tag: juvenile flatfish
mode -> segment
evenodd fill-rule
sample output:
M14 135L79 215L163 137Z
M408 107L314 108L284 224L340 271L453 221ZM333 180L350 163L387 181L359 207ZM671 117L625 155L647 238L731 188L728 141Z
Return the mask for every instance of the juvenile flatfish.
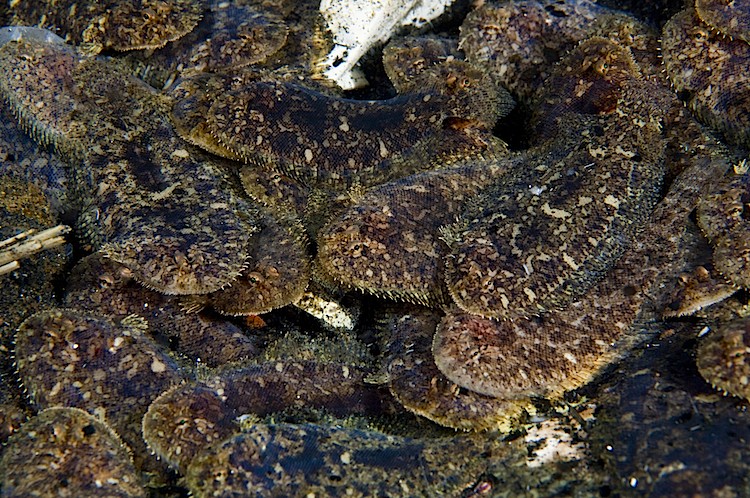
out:
M200 454L187 469L186 483L196 496L230 496L243 494L250 488L258 497L319 495L360 497L373 496L458 496L473 485L486 468L481 456L486 446L469 438L451 438L427 440L390 436L376 432L342 427L328 427L311 424L254 424L247 429Z
M111 428L95 417L79 409L73 408L56 407L44 410L25 424L4 449L3 456L0 460L0 493L6 497L51 496L104 496L120 498L145 498L147 494L134 467L129 452Z
M79 224L85 238L111 258L131 268L137 278L147 286L168 294L191 294L211 292L227 285L244 269L250 239L255 231L252 208L236 195L219 165L181 140L173 130L167 114L169 102L138 80L105 59L81 57L73 48L60 43L48 43L25 36L5 43L0 50L0 92L23 124L40 143L52 145L72 163L75 189L83 211Z
M147 453L141 434L141 420L149 405L161 392L182 381L185 377L176 362L157 346L139 327L139 322L124 320L117 323L100 315L66 310L55 309L34 314L22 323L16 337L16 357L18 373L34 404L41 409L57 406L80 408L107 421L133 450L137 467L143 470L162 472L164 467Z
M750 222L747 211L750 204L750 174L747 170L747 164L744 160L740 165L744 172L739 172L736 167L731 170L708 191L703 194L697 207L697 220L698 224L710 241L713 248L713 263L720 273L736 286L744 288L750 288Z
M605 366L620 358L636 344L644 340L642 321L655 318L644 312L653 299L654 287L670 272L683 243L684 225L696 205L699 193L728 167L725 159L710 152L695 157L693 162L673 183L669 192L654 210L651 221L613 268L580 299L576 300L560 311L551 311L529 319L503 320L488 319L454 310L449 312L438 326L433 343L433 352L438 369L451 381L476 392L508 399L521 399L528 396L558 396L587 382Z
M221 146L211 150L220 153L222 148L228 150L231 158L239 157L245 162L288 175L310 186L340 190L356 185L366 187L418 172L432 164L431 160L442 156L486 149L491 140L489 131L494 122L472 121L473 116L483 115L476 108L496 109L498 97L492 88L467 91L457 89L455 95L446 95L428 88L418 93L411 93L380 101L360 101L330 96L294 83L258 80L221 92L208 109L204 125L198 128L206 132ZM187 118L191 116L187 113L173 113ZM194 104L195 109L204 108L199 104Z
M308 361L278 360L232 370L228 369L204 381L177 387L161 395L150 407L143 420L143 434L150 448L172 465L183 472L194 458L206 447L230 436L239 429L238 419L243 415L264 416L290 409L319 409L337 416L360 414L374 415L383 412L388 405L388 395L372 385L364 383L365 369L352 365Z
M687 9L673 16L663 28L662 41L662 52L665 70L674 88L700 120L719 131L730 141L747 146L750 142L750 81L746 69L750 60L750 44L740 39L730 39L702 22L693 9Z
M281 48L287 40L288 28L281 17L268 9L263 9L256 5L249 5L236 1L211 0L207 10L195 28L185 36L157 50L146 50L128 54L128 61L135 69L137 75L156 88L167 88L177 76L201 72L209 72L234 71L248 65L264 62Z
M33 25L58 31L75 45L84 45L87 52L95 54L108 49L120 51L148 48L157 48L190 32L198 22L204 9L204 3L198 0L141 0L133 2L121 2L112 0L102 1L51 0L47 1L15 0L10 2L10 12L14 16L13 24Z
M750 4L745 0L696 0L695 5L696 12L702 21L715 30L719 31L724 35L734 38L738 38L746 42L750 43Z
M637 228L645 222L658 198L664 171L664 141L661 134L662 111L656 102L649 102L657 88L640 82L628 50L606 39L594 37L579 45L558 67L560 78L553 76L550 82L550 95L544 102L557 102L547 109L558 138L528 152L516 170L487 188L467 205L458 222L449 228L450 254L446 261L446 283L455 302L467 312L493 318L520 318L562 307L581 295L610 269L625 250Z
M358 290L378 296L425 304L436 304L446 301L447 295L444 284L445 260L449 249L441 237L440 228L453 222L467 203L476 193L507 173L514 161L482 156L387 183L369 190L350 207L331 219L320 231L317 238L318 248L316 264L322 278L342 288Z

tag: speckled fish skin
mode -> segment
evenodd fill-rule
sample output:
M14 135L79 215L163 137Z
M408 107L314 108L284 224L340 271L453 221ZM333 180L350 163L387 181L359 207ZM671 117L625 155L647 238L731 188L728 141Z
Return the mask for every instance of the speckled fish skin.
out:
M695 6L696 12L702 21L715 30L731 38L738 38L746 42L750 43L750 4L745 0L695 0Z
M143 420L143 433L149 447L172 465L184 472L192 459L205 447L227 437L238 430L237 419L242 415L264 416L287 409L304 409L317 408L335 416L358 414L378 415L389 409L388 395L376 387L365 383L366 370L358 366L312 361L279 360L227 371L204 381L175 388L159 397L150 407Z
M750 318L739 318L713 327L709 335L701 340L697 352L696 363L699 371L706 381L716 388L735 396L750 399L750 359L748 355L750 351Z
M10 174L28 181L38 186L43 192L54 214L58 217L67 206L67 192L69 177L65 163L55 154L41 147L24 133L16 120L7 107L3 106L0 112L0 170L5 174Z
M311 186L341 189L355 185L366 187L418 172L440 156L461 151L480 151L487 146L484 141L463 130L463 116L470 120L476 104L489 107L495 103L492 99L479 99L474 92L461 92L453 97L431 93L409 94L382 101L360 101L331 97L292 83L257 81L225 94L212 105L207 120L207 129L223 146L250 163L277 170ZM467 98L474 102L474 106L467 104ZM489 140L489 129L485 133Z
M318 250L316 262L322 278L344 288L352 288L379 296L425 304L438 304L446 300L447 295L444 285L444 261L448 246L441 240L440 227L450 224L461 212L464 206L477 192L505 174L511 167L511 161L494 160L489 155L483 159L478 157L443 168L418 174L371 189L340 215L332 218L320 231L317 238Z
M224 172L201 152L183 143L173 131L166 112L169 103L140 81L127 75L102 59L80 57L71 47L23 39L5 44L0 51L0 90L14 112L40 142L49 143L68 156L74 167L72 172L84 210L79 223L84 234L109 257L131 268L138 279L147 286L168 294L191 294L212 292L227 285L244 269L250 239L255 230L252 208L234 194Z
M296 302L301 298L307 287L311 275L310 258L308 254L307 241L303 228L290 212L285 217L279 213L272 214L269 212L262 215L260 232L253 238L246 270L229 287L205 296L208 304L217 311L227 315L236 316L266 313L273 310Z
M104 423L95 417L81 410L73 408L55 407L43 411L23 425L20 431L11 438L0 460L0 495L10 498L32 496L70 498L86 496L104 496L114 498L145 498L147 494L134 467L130 454L117 435Z
M430 36L407 36L403 38L392 39L384 49L382 59L385 72L391 82L398 93L405 93L417 89L422 80L422 76L436 65L449 59L461 59L461 55L454 40L447 38L442 38Z
M10 2L11 12L14 16L14 24L31 25L58 30L76 45L84 45L88 53L95 54L107 49L121 51L162 47L168 42L179 38L192 30L198 22L204 9L203 2L196 0L141 0L133 2L121 2L113 0L101 1L51 0L45 1L15 0Z
M712 254L712 248L695 223L691 221L686 228L682 250L690 256L685 257L685 266L679 269L677 273L670 276L664 281L661 300L664 304L661 314L663 318L672 318L692 315L728 298L739 289L728 280L721 275L711 262Z
M446 378L436 367L432 354L432 344L435 331L443 316L441 312L424 308L397 308L396 313L387 315L383 333L385 345L386 367L389 388L394 397L408 410L444 426L462 430L495 430L505 434L525 419L528 401L519 402L486 396L460 387Z
M582 299L571 303L563 310L544 314L527 320L499 321L454 311L449 312L438 327L433 343L433 352L437 366L449 380L478 393L510 399L519 399L529 396L556 396L587 383L603 368L624 355L635 345L646 339L637 321L657 318L645 312L655 293L654 287L662 277L675 271L675 255L680 253L684 222L695 208L699 194L728 168L728 162L716 153L705 151L696 156L689 167L674 181L667 195L656 207L649 223L603 280L592 287Z
M543 1L527 1L485 4L469 14L461 27L460 47L467 55L468 60L485 68L496 80L522 99L529 98L547 77L554 62L583 39L598 15L603 14L606 10L587 0L565 2Z
M231 78L227 75L200 74L180 79L169 90L169 94L175 100L170 114L175 130L183 140L198 146L216 155L237 161L241 161L241 157L217 141L210 133L207 127L205 118L209 111L215 97L226 91L227 88L234 88L234 84L241 85L245 83L246 79Z
M698 224L710 241L713 248L713 263L720 273L735 285L744 288L750 288L750 222L746 212L750 199L750 174L747 170L746 163L742 163L745 171L740 173L736 172L734 168L723 178L716 183L713 188L702 196L697 208L697 220Z
M311 199L315 194L313 189L287 176L277 172L270 172L266 169L246 165L239 170L239 177L246 194L261 204L277 216L286 219L296 216L304 225L307 235L312 237L312 234L317 233L317 228L311 227L310 218L306 215L312 214L310 209Z
M105 257L100 253L94 253L78 262L68 277L64 301L66 306L82 311L106 315L113 319L120 320L136 315L148 321L149 335L160 342L168 342L173 352L211 367L218 367L227 363L246 360L259 354L259 340L247 335L235 324L216 316L205 313L191 313L184 311L184 298L163 295L144 287L137 282L128 268Z
M637 228L645 222L657 200L664 172L664 140L661 134L661 123L664 113L648 92L659 91L654 85L640 84L628 51L606 39L594 37L581 44L558 67L562 78L583 86L558 84L554 75L550 81L553 107L562 107L561 118L551 111L547 113L559 130L557 139L527 154L521 168L487 189L469 204L457 223L450 230L450 255L446 261L446 283L454 301L465 311L486 317L507 319L522 318L562 307L581 295L608 271L625 250Z
M721 132L727 140L746 146L750 144L750 80L745 70L750 60L750 44L742 40L732 40L715 32L700 21L693 9L687 9L677 14L664 26L662 40L662 52L665 68L674 89L682 95L693 112L705 123Z
M136 69L137 75L156 88L168 87L177 76L185 76L198 72L212 72L235 71L248 65L264 62L281 48L287 40L288 29L281 16L254 5L246 5L236 1L211 0L207 11L194 30L178 40L156 51L147 51L129 54L128 60Z
M239 496L251 489L257 497L288 496L300 497L307 496L458 496L475 482L485 469L480 455L484 449L482 445L467 438L420 440L391 436L362 430L312 425L272 424L256 424L198 456L187 470L186 481L194 496Z
M461 126L459 121L465 121L462 126L467 128L471 127L481 130L491 129L500 118L507 115L514 108L515 102L505 88L497 86L488 73L482 68L459 58L457 48L454 43L429 37L409 37L396 43L391 42L384 50L382 59L384 68L389 79L399 94L433 92L445 97L461 97L464 93L467 105L462 114L452 117L452 126L456 127ZM487 105L482 102L492 103Z
M101 316L67 310L51 310L34 314L22 323L16 337L16 360L19 376L36 406L42 408L61 406L81 408L106 420L133 450L138 468L151 469L158 464L147 452L141 436L141 420L150 403L165 390L183 380L184 376L177 364L139 329L122 324L117 324Z

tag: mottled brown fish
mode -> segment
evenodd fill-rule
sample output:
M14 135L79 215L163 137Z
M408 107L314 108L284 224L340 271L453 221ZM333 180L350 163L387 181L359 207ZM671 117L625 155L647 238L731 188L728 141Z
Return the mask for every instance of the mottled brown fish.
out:
M717 32L702 22L693 9L687 9L675 15L664 27L662 35L662 52L665 69L674 88L700 120L719 131L730 141L747 146L750 142L750 81L746 69L750 60L750 44L740 39L733 40Z
M436 328L444 315L438 311L415 307L402 308L387 316L383 332L385 345L387 381L391 392L398 401L408 410L444 426L462 430L495 430L503 433L508 432L526 418L526 408L530 407L528 400L510 400L483 395L460 386L447 379L437 367L432 354L432 343Z
M25 424L4 449L0 464L0 493L6 497L19 498L33 496L104 496L120 498L145 498L147 494L135 468L128 450L108 425L96 417L76 408L55 407L44 410Z
M167 114L169 102L140 81L103 59L83 57L65 44L40 41L26 27L21 38L5 43L0 50L0 92L13 111L39 142L52 145L67 157L74 167L72 173L83 213L79 222L85 236L109 257L129 267L145 285L169 294L207 293L224 287L236 277L245 266L250 239L255 231L252 208L234 193L225 173L218 164L182 141L173 130Z
M713 187L702 195L697 210L697 220L698 224L710 241L713 248L713 263L717 270L735 286L750 289L750 220L747 213L750 202L750 174L747 170L747 161L741 161L741 172L736 168L731 169L726 176L716 182Z
M728 322L719 324L713 328L706 337L702 339L698 347L696 361L698 369L704 379L714 387L724 392L750 400L750 320L746 318L738 318Z
M392 39L383 50L383 67L390 81L398 93L402 93L417 90L424 80L425 75L435 69L435 66L452 59L463 59L454 39L429 36L408 36L400 39ZM469 85L478 83L467 78ZM443 79L444 84L448 84L449 80ZM479 71L474 66L471 71ZM486 73L480 78L487 78Z
M204 9L204 2L197 0L141 0L133 2L122 2L111 0L102 1L52 0L47 1L13 0L10 4L10 10L14 18L13 24L36 26L58 31L73 43L82 46L87 53L95 54L108 49L120 51L160 47L187 34L196 26Z
M303 229L291 213L283 214L278 212L273 215L266 213L261 214L260 231L252 240L247 267L235 281L225 288L199 298L221 313L234 316L266 313L273 310L299 301L306 289L310 278L311 270L306 237Z
M316 265L322 278L344 288L350 288L380 296L425 304L436 304L446 301L447 294L444 284L444 261L448 250L439 228L453 222L468 201L480 190L507 173L514 161L493 160L491 154L483 160L479 156L446 167L411 176L370 189L340 215L332 217L317 236L318 250Z
M663 172L663 144L656 111L643 101L646 89L630 89L629 100L620 102L624 80L635 81L639 74L628 51L603 38L594 38L581 45L559 70L557 78L550 81L550 95L543 100L545 134L557 139L504 160L501 155L468 159L453 166L416 175L372 189L322 229L318 237L318 263L323 275L336 283L380 295L426 303L440 302L443 293L444 271L452 298L469 312L496 317L521 316L560 306L582 292L609 268L622 251L636 226L642 223L656 200ZM575 93L578 80L584 80L586 92ZM439 230L460 215L462 220L443 231Z
M487 70L497 82L522 99L529 99L550 74L555 62L587 36L598 18L609 11L588 0L565 2L531 0L496 3L488 2L471 12L461 26L460 47L466 54L468 60Z
M184 375L176 362L157 346L143 331L124 320L117 324L103 316L66 310L49 310L32 315L20 325L16 338L16 361L19 375L35 406L41 409L56 406L80 408L105 420L113 427L134 452L137 466L143 470L157 470L160 465L147 452L141 436L141 420L151 402L164 391L183 380Z
M167 88L176 77L201 72L210 72L235 71L245 66L263 62L277 52L287 41L288 29L282 17L268 9L264 9L257 5L247 5L235 1L211 0L205 13L195 28L188 34L158 50L146 50L127 55L128 62L135 67L138 76L157 88Z
M143 434L150 448L172 465L184 472L191 460L207 446L228 437L239 429L238 418L243 415L264 416L290 409L319 409L336 416L359 414L377 415L388 407L387 397L375 386L365 383L366 370L358 366L310 361L279 360L222 372L201 382L177 387L161 396L152 404L143 420Z
M720 32L724 35L734 38L738 38L746 42L750 43L750 4L744 0L695 0L695 11L702 21L713 29Z
M220 153L222 148L227 149L232 158L239 157L250 164L286 174L310 186L341 190L355 185L369 186L416 172L429 166L433 159L446 155L483 150L491 139L489 132L497 117L498 101L497 92L490 88L463 89L458 84L449 95L425 88L419 93L407 94L383 101L359 101L329 96L296 84L275 81L251 80L238 87L230 81L225 83L233 86L219 92L221 97L212 101L200 131L212 137L219 147L213 146L210 150ZM175 116L178 128L183 128L180 118L189 119L192 114L180 111L182 104L178 102ZM206 106L192 104L198 112ZM495 117L488 120L485 112L492 112Z
M718 175L722 175L728 167L726 160L717 154L709 152L696 157L691 166L674 181L668 194L657 206L649 223L611 270L580 299L572 302L562 310L549 312L527 319L499 321L459 312L449 312L438 327L433 344L433 352L437 366L449 380L474 391L503 398L517 399L529 396L558 396L589 381L604 367L622 356L636 344L644 340L637 320L656 318L642 312L653 299L654 285L671 272L679 259L685 220L695 208L699 192Z
M640 85L637 71L628 50L604 38L594 37L583 42L561 62L549 82L549 96L544 99L545 118L552 123L543 127L559 128L557 139L528 152L518 169L485 190L468 205L458 222L449 229L450 255L446 262L446 282L454 301L467 312L494 318L519 318L562 307L583 293L609 270L628 245L635 230L645 222L659 195L664 169L664 141L662 135L660 101L649 102L656 87Z
M200 454L187 470L186 483L196 496L231 496L244 494L250 488L257 497L288 496L346 496L357 497L380 496L459 496L470 489L484 471L486 465L481 457L486 445L468 438L414 439L386 435L377 432L341 427L328 427L311 424L254 424L238 434Z
M249 336L234 323L208 313L191 313L183 310L185 303L183 297L167 296L144 287L137 282L130 269L98 253L94 253L78 262L71 271L67 282L64 301L66 306L82 311L104 315L117 320L138 316L147 322L150 336L161 342L168 342L173 352L210 367L217 367L229 363L256 357L260 349L257 338ZM186 299L195 299L191 295Z

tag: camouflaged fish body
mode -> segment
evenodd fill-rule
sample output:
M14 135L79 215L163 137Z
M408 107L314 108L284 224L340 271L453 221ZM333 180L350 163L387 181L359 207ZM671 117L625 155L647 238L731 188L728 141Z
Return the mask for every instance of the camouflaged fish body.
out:
M306 289L310 276L310 258L308 254L307 240L303 229L293 217L288 214L284 218L279 212L274 215L267 213L260 219L261 228L252 241L247 267L238 278L229 287L205 296L211 307L221 313L234 316L241 315L261 314L299 301Z
M662 51L665 70L674 88L700 120L722 133L728 141L747 146L750 142L750 84L746 70L750 56L750 44L742 40L729 38L703 23L693 9L687 9L675 15L663 28Z
M732 284L744 288L750 288L750 223L748 223L747 207L750 202L750 174L746 169L748 164L744 161L739 164L746 171L737 171L736 167L731 170L708 191L703 194L697 207L697 223L709 240L713 248L713 264Z
M702 21L713 29L731 38L738 38L746 42L750 43L750 5L747 1L707 0L695 0L695 6L696 12Z
M516 400L487 396L471 390L463 389L448 379L436 366L432 353L432 345L436 327L443 317L443 312L404 304L396 313L386 315L385 348L388 383L391 393L408 410L444 426L464 430L492 430L507 432L525 418L530 403L528 399Z
M748 384L748 377L750 373L750 363L748 359L748 333L750 329L750 322L748 318L737 318L717 325L701 343L698 348L696 361L699 372L714 387L724 392L750 400L750 388Z
M244 5L237 2L227 2L219 0L212 0L207 11L198 24L190 33L158 50L139 51L128 55L127 60L134 67L137 75L156 88L164 88L169 86L177 76L183 76L199 72L208 72L235 71L245 66L264 62L281 48L287 40L288 29L282 17L257 5Z
M131 270L99 253L95 253L79 261L71 271L66 285L65 306L94 313L100 313L120 320L135 316L143 318L147 323L151 336L166 341L171 341L172 352L212 368L236 361L246 360L258 354L257 338L245 335L238 325L207 313L193 313L185 311L184 300L195 297L168 296L146 288L136 281Z
M19 431L9 441L10 445L3 453L0 463L0 494L9 497L60 495L62 489L71 496L105 496L125 498L145 498L147 494L142 484L139 473L134 467L130 452L113 430L100 418L76 408L54 407L42 411L25 423Z
M254 231L252 210L233 191L220 167L186 144L175 134L166 113L168 103L144 84L102 59L80 57L71 47L22 39L4 44L0 52L0 90L14 112L40 142L52 145L67 156L74 167L73 176L84 211L79 225L97 248L100 244L106 255L130 268L138 279L148 286L169 294L207 293L224 287L243 270L248 253L248 243Z
M470 489L487 467L482 455L498 447L490 442L475 441L468 437L458 438L414 439L343 427L326 427L313 424L253 424L245 430L203 452L195 459L186 472L186 484L198 496L236 496L245 494L251 488L257 497L292 496L411 496L415 497L458 496Z
M450 227L450 255L446 262L446 281L453 300L467 312L494 318L520 318L563 307L584 292L610 269L626 248L636 229L644 224L657 200L663 176L665 143L661 133L661 123L664 114L659 101L651 102L655 87L639 83L637 72L627 51L607 39L595 37L587 40L562 61L558 70L561 76L550 80L546 117L554 122L540 128L556 128L557 139L528 152L517 169L484 191L469 203L457 223Z
M175 361L142 330L140 320L112 320L102 315L65 309L54 309L34 314L20 325L16 338L16 348L18 372L35 406L41 409L58 406L79 408L98 415L109 423L127 443L134 452L137 465L140 469L161 472L165 466L155 460L147 451L141 435L141 420L149 405L160 393L183 380L185 376Z
M467 99L490 108L497 102L497 98L481 99L472 93L470 98L460 92L453 96L430 92L407 94L383 101L359 101L328 96L296 84L272 81L254 81L234 90L222 93L209 110L205 128L221 145L246 162L279 171L311 186L341 189L353 185L370 186L420 171L431 163L430 159L462 151L482 150L490 139L487 124L491 127L494 122L477 125L477 136L465 130L472 127L472 108L468 106Z
M571 302L564 310L548 312L528 319L506 320L489 319L455 310L449 312L437 328L432 348L437 366L449 380L475 392L508 399L522 399L528 396L559 396L588 382L602 369L619 358L647 337L638 319L648 319L648 313L643 315L644 305L652 301L655 291L654 286L671 270L681 246L685 220L695 208L699 192L726 170L727 162L718 155L704 152L696 156L691 166L674 181L667 196L656 207L648 225L614 267L581 298Z
M22 0L15 0L10 3L11 12L14 16L14 24L32 25L61 31L73 44L85 46L85 52L95 54L107 49L122 51L146 48L157 48L184 35L194 28L200 18L204 7L202 1L188 0L171 0L120 2L112 0L102 1L51 0L42 2Z
M317 266L321 277L343 288L352 288L379 296L432 305L446 301L448 295L444 285L444 261L449 249L442 239L441 227L451 224L460 214L466 203L480 191L504 176L519 161L499 159L505 154L497 153L498 160L490 156L460 161L454 165L414 175L373 188L360 197L355 203L340 214L331 218L318 234Z
M184 472L191 461L213 443L229 437L240 428L240 417L251 414L260 417L295 408L316 409L328 414L339 416L359 414L374 416L384 413L390 404L387 396L376 386L364 382L367 371L355 365L317 361L276 360L236 369L225 369L219 374L203 381L176 387L162 394L150 407L143 420L143 434L150 448L172 465ZM191 419L192 423L184 423L185 418ZM196 404L190 400L200 400ZM213 430L206 431L207 426Z

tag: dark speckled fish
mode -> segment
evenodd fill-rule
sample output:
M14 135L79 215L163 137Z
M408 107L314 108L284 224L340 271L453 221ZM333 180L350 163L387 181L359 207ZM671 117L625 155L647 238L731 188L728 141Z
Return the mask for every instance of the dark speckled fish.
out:
M648 313L640 314L654 298L654 287L664 275L669 273L683 244L684 222L695 208L699 192L727 170L726 160L713 153L701 153L673 183L669 192L654 210L651 222L633 242L630 248L601 281L595 284L582 299L576 300L560 311L553 311L525 320L494 320L455 311L449 312L438 327L433 343L433 352L437 366L451 381L476 392L509 399L518 399L527 396L558 396L587 382L606 365L619 358L637 343L644 340L643 329L636 320L649 317Z
M102 1L51 0L46 1L14 0L10 2L11 13L15 16L13 24L28 25L35 25L56 30L76 45L82 45L86 52L95 54L107 49L122 51L147 48L157 48L188 33L196 26L204 9L203 2L195 0L142 0L131 2L120 2L112 0Z
M591 34L603 16L610 11L589 0L526 0L510 2L487 2L469 14L461 27L460 47L465 51L468 60L485 68L499 84L505 85L513 94L524 100L532 96L550 74L556 61L579 42Z
M105 257L100 253L95 253L78 262L71 271L66 286L65 305L78 310L101 314L121 320L129 316L137 315L147 321L150 335L160 342L169 343L172 351L211 367L217 367L230 362L246 360L257 355L259 347L257 338L248 336L235 324L208 313L189 313L183 310L183 297L167 296L144 287L136 281L130 269Z
M750 174L747 170L747 163L744 161L739 164L744 171L738 171L736 167L715 184L712 189L704 193L698 205L697 214L698 224L710 241L713 248L713 263L720 273L736 286L750 289L750 220L748 220L748 207L750 203Z
M142 498L148 496L134 467L128 450L109 426L94 416L75 408L54 407L44 410L25 424L4 449L0 465L0 494L8 498L66 496L103 496L115 498Z
M207 302L214 309L224 314L235 316L267 313L272 310L297 302L306 290L310 276L310 258L308 254L307 241L302 227L289 214L285 217L280 213L275 216L267 214L259 221L262 225L260 231L252 241L247 267L242 273L230 286L205 296Z
M413 497L458 496L470 489L484 471L486 464L481 456L486 445L468 438L413 439L342 427L327 427L310 424L254 424L242 432L205 451L195 459L187 470L186 483L196 496L242 496L250 489L256 497L286 496L291 497L332 496L370 497L377 496L409 496Z
M463 430L493 430L507 432L525 418L529 402L491 397L463 388L449 380L438 370L432 355L433 336L442 316L441 312L413 306L397 308L396 312L385 317L384 336L388 385L394 397L410 411L448 427Z
M750 44L740 39L732 40L702 23L693 9L687 9L675 15L663 28L662 41L662 51L665 69L674 88L701 120L720 131L729 140L746 146L750 144L750 79L746 70L750 61Z
M440 228L453 222L466 204L476 193L507 173L513 162L475 157L452 166L414 175L373 188L360 197L350 208L331 218L318 234L317 268L321 278L343 288L351 288L379 296L425 304L436 304L446 301L447 295L444 285L445 258L449 247L441 239Z
M287 409L319 409L336 416L360 414L376 415L384 412L390 404L388 395L376 386L364 382L367 370L353 365L290 360L269 362L234 370L227 370L216 376L202 382L177 387L159 397L150 407L143 420L143 434L150 448L172 465L184 472L191 460L206 446L226 438L238 430L238 417L245 415L264 416Z
M66 310L51 310L34 314L22 323L16 337L16 359L18 372L35 405L40 408L63 406L83 409L106 420L133 450L137 466L143 470L162 472L163 466L148 454L141 435L141 420L149 405L161 392L185 379L176 362L157 346L141 329L141 321L132 319L115 322L99 315Z
M234 1L212 0L207 11L194 30L185 36L156 51L148 50L129 54L128 60L136 69L138 76L157 88L168 87L175 76L203 72L235 71L247 65L259 63L265 61L279 50L287 40L288 28L280 16L257 5L245 5L241 2Z
M0 92L11 108L38 141L52 145L66 156L74 166L73 177L84 212L79 222L86 236L109 257L129 267L137 278L147 286L168 294L194 294L215 291L229 284L245 267L250 239L255 230L252 208L234 194L223 171L200 151L185 144L173 130L167 114L169 103L143 83L102 59L81 57L71 46L37 40L46 33L25 28L21 39L7 42L0 50Z
M487 189L469 204L457 223L447 230L451 254L446 261L446 281L451 295L458 305L467 312L494 318L519 318L562 307L583 293L609 270L624 251L636 229L645 222L657 200L662 181L665 143L661 134L661 122L664 117L658 101L649 102L656 87L638 83L638 73L627 50L607 39L596 37L587 40L563 60L549 83L550 96L544 100L545 118L552 123L539 128L559 128L558 139L528 152L520 168Z
M199 129L203 138L207 133L219 145L211 150L220 153L222 148L228 150L232 158L241 157L244 161L284 173L310 186L341 190L354 185L369 186L413 173L430 166L434 159L442 156L486 149L492 140L490 131L500 112L510 107L498 105L502 99L492 87L462 88L461 81L445 74L454 83L436 91L426 86L418 93L407 94L383 101L361 101L332 97L296 84L275 81L251 80L241 86L226 80L226 91L215 91L208 97L214 100L203 117L205 122ZM179 129L183 120L190 121L193 114L181 111L183 104L179 101L174 115ZM207 107L189 99L190 104L197 113Z
M750 43L750 4L745 0L695 0L695 6L696 12L702 21L714 29L729 37L738 38L746 42Z
M698 347L696 361L698 369L702 376L715 387L727 393L750 400L750 363L748 355L750 351L750 320L746 318L738 318L718 325L703 339Z

